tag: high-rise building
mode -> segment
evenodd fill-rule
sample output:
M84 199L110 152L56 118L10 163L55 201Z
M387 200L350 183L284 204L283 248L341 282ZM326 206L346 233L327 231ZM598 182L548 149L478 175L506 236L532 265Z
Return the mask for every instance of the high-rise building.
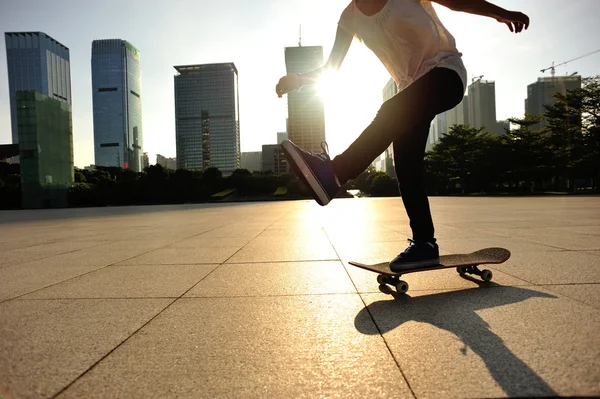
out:
M505 134L506 130L510 129L510 122L507 120L498 120L496 126L496 134L500 135Z
M478 78L468 87L468 110L469 124L474 127L479 128L483 127L490 133L497 134L496 115L495 86L495 82Z
M251 172L262 171L262 151L256 152L241 152L241 168L247 170Z
M140 53L135 47L125 40L117 39L93 40L91 61L92 73L94 137L95 164L101 166L117 166L137 172L141 171L143 166L143 148Z
M44 33L40 32L7 32L5 36L7 59L12 136L12 142L15 144L19 142L19 138L17 118L17 102L16 95L17 91L35 91L71 106L70 57L68 48Z
M143 155L143 169L145 169L149 167L150 166L149 155L147 152L144 152Z
M445 112L435 116L431 124L428 138L426 145L426 151L432 150L434 145L438 143L441 138L448 133L449 130L447 122L447 115Z
M225 175L230 174L240 167L240 140L238 72L233 63L174 66L179 75L175 76L175 107L177 164L178 169L196 169L201 170L211 167L216 167Z
M458 105L452 109L445 112L446 116L446 121L448 131L455 125L465 125L469 124L469 101L467 96L464 96L462 101Z
M74 180L73 144L71 106L64 101L55 99L35 91L17 91L16 96L20 154L20 169L22 196L22 205L24 209L68 207L68 191Z
M544 106L553 104L555 102L554 95L558 93L565 95L568 90L573 90L581 88L581 76L559 76L555 77L544 77L538 78L537 82L528 85L527 90L528 97L525 101L525 113L536 116L541 115L545 112ZM531 126L531 129L540 129L546 125L546 120L542 117L542 121L538 124Z
M267 145L262 145L262 170L266 172L266 171L270 171L276 174L280 174L287 173L288 169L288 165L287 160L283 151L280 145L276 144L271 144Z
M314 85L303 87L300 91L288 93L288 115L287 130L289 139L306 151L322 152L321 142L325 140L325 123L323 99L319 96ZM319 46L285 47L285 54L286 69L288 74L304 73L323 66L323 48Z
M281 144L283 141L288 139L288 133L286 132L278 132L277 135L277 144Z
M373 161L372 165L377 171L381 171L385 172L388 176L395 176L393 157L393 144L391 144L384 152ZM384 87L382 91L382 99L384 103L395 96L398 92L397 86L394 80L390 79Z
M164 168L174 170L178 169L177 168L177 159L175 158L170 158L160 155L162 154L157 154L157 157L156 164L160 165Z

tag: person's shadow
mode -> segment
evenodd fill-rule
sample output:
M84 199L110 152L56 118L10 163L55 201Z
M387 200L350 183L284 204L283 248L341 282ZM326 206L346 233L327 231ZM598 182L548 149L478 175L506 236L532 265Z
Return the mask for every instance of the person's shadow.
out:
M380 291L394 295L395 299L375 302L362 309L355 318L355 326L360 333L371 335L383 334L390 331L409 321L427 323L455 334L466 345L461 351L464 356L468 348L478 355L485 363L491 375L509 397L538 396L559 396L554 390L526 364L511 352L502 339L491 331L488 324L478 315L476 311L524 301L530 298L557 298L548 294L528 289L516 287L505 287L472 289L413 297L397 294L385 286L381 286ZM373 319L377 325L373 327ZM489 287L495 284L485 284Z

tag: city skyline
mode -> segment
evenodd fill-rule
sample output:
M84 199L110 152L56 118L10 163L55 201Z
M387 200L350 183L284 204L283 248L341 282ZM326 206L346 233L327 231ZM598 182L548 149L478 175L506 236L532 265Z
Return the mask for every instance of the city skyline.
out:
M347 1L333 1L323 4L315 0L282 4L261 0L248 12L231 12L231 7L242 10L243 1L232 4L184 2L176 6L155 2L132 1L127 3L108 1L102 4L76 4L59 1L51 5L43 1L31 0L2 6L0 21L5 31L43 31L71 49L75 165L83 167L93 163L92 95L89 47L94 39L120 36L134 43L144 55L143 77L145 96L144 104L145 152L175 156L175 132L172 64L235 62L240 71L241 150L247 152L261 148L262 144L271 143L276 132L285 130L286 100L277 99L273 86L285 73L284 48L298 43L298 24L302 24L303 45L323 45L326 57L333 42L336 24ZM506 0L497 2L501 7L525 11L532 19L530 29L522 35L513 35L502 25L491 19L453 12L436 5L440 18L456 38L470 77L477 75L496 82L497 119L523 116L523 102L527 95L527 86L544 75L540 70L598 49L594 38L600 36L600 28L590 10L595 6L594 0L572 1L567 9L559 0L532 0L526 3ZM390 77L363 43L355 41L337 77L333 93L325 96L327 138L333 156L343 150L372 119L381 103L381 89ZM10 112L6 63L0 61L0 143L10 143ZM583 76L599 75L597 54L557 68L557 75L578 72ZM213 15L202 24L193 23L197 15ZM117 3L124 11L115 17L110 11ZM66 10L50 19L46 17L57 7ZM215 40L197 41L196 37L209 37ZM189 11L181 15L180 7ZM127 17L136 13L135 21Z

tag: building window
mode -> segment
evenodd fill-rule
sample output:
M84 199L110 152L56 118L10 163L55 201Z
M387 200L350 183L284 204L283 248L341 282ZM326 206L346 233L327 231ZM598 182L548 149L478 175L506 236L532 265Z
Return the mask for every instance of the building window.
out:
M110 92L119 90L115 87L111 87L113 88L99 88L98 91L101 92Z

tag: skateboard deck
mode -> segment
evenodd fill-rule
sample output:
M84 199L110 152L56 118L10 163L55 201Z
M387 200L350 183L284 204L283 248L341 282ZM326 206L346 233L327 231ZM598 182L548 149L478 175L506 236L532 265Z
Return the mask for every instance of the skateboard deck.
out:
M493 275L490 270L480 270L478 266L484 264L499 264L504 262L510 258L511 253L507 249L501 248L486 248L467 254L462 254L444 255L440 256L440 263L436 265L411 269L399 272L392 271L389 266L389 262L384 262L376 264L367 264L351 261L348 264L373 272L378 273L377 281L382 285L386 284L395 286L399 293L405 293L408 289L408 283L400 279L401 275L417 272L455 267L460 275L473 274L480 276L483 281L491 281Z

